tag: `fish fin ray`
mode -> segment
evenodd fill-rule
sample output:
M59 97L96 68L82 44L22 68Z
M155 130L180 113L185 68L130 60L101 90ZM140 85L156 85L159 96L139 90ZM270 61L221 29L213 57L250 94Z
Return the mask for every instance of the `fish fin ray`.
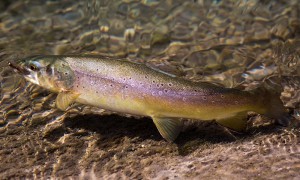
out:
M79 95L80 94L69 91L65 91L67 92L60 92L57 97L56 100L56 107L61 110L64 111L67 109L70 104L74 102Z
M217 119L216 122L221 125L228 128L233 130L236 131L240 132L245 130L247 126L247 112L241 112L230 118Z
M181 131L182 129L182 122L180 119L176 118L155 117L154 117L152 118L155 124L159 132L162 136L165 139L170 142L173 142L177 137Z

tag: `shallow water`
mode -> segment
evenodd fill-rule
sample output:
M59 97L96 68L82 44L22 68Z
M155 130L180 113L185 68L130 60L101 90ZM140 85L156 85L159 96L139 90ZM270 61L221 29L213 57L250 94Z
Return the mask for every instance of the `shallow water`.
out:
M0 173L2 178L25 177L30 178L53 177L71 177L90 178L94 177L115 178L214 178L226 178L241 179L256 178L267 179L271 177L278 179L299 177L300 157L299 143L300 97L300 67L299 63L300 43L300 2L296 0L288 1L206 1L166 0L168 1L148 0L99 1L93 0L78 2L69 0L63 1L6 1L0 2L0 83L1 87L0 102ZM282 127L272 124L273 120L267 120L255 115L249 116L249 131L245 134L236 134L235 138L213 122L193 122L187 121L185 130L173 144L165 142L160 136L150 119L141 117L119 116L98 108L74 104L66 113L56 109L54 102L56 95L24 81L7 66L7 62L35 54L98 54L123 57L133 61L139 61L181 77L197 81L207 81L227 87L236 87L249 90L259 86L264 86L272 90L281 92L281 98L291 115L289 127Z

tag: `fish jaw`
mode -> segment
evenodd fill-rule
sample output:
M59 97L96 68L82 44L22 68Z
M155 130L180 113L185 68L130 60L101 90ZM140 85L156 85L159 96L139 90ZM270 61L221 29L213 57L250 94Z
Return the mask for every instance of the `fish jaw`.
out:
M34 84L41 86L40 82L39 84L39 79L37 74L36 73L34 74L25 75L24 78L28 81Z

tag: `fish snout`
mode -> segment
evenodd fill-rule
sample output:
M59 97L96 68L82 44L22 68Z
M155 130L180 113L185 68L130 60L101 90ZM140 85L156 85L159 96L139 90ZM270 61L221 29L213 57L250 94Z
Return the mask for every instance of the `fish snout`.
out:
M9 66L14 69L17 73L19 73L23 75L27 75L30 74L29 70L28 70L20 65L18 65L18 64L13 62L9 62L8 65Z

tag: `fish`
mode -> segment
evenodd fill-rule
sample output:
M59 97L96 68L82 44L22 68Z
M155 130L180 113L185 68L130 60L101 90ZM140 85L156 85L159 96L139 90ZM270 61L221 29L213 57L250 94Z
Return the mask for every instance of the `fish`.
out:
M65 111L74 102L97 107L116 112L150 117L153 121L162 137L168 141L173 142L182 130L183 123L181 119L208 120L214 120L221 125L235 131L245 131L247 124L247 115L249 111L258 113L274 119L280 119L286 115L286 111L278 95L266 90L258 89L251 91L243 91L238 89L221 87L211 83L205 82L195 82L166 73L150 67L141 63L132 62L124 58L119 58L106 56L84 55L42 55L24 58L18 62L10 62L9 65L17 72L23 75L28 81L58 94L55 102L58 109Z

